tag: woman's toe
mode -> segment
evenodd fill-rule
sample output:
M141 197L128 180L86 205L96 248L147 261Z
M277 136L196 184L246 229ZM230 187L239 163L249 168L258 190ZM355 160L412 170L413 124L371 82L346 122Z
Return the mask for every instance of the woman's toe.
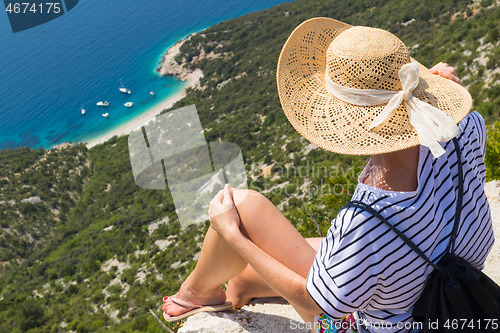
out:
M163 298L164 305L163 303L162 308L162 309L165 313L169 314L168 312L170 307L171 307L173 303L171 299L174 296L170 297L167 296Z

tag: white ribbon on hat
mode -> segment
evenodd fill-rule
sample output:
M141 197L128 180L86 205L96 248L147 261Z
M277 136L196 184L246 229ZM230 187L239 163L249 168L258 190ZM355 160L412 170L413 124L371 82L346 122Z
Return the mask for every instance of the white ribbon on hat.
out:
M453 122L452 118L437 108L413 96L412 91L418 86L419 80L419 71L417 63L409 63L402 66L398 73L402 86L402 91L397 91L370 89L358 89L346 87L337 84L332 81L325 71L325 79L327 91L337 98L348 103L360 106L372 106L387 103L384 109L373 121L368 130L370 130L386 121L391 115L393 111L399 107L403 101L407 111L411 125L413 126L419 136L420 144L429 148L435 158L439 157L445 152L439 143L448 141L455 137L459 132L458 126Z

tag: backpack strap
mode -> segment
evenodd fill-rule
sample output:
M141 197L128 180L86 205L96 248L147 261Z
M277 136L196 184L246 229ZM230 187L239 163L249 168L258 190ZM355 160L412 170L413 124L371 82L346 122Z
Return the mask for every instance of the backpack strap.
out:
M453 253L454 249L454 245L457 234L461 216L463 197L463 185L464 181L461 157L461 150L457 139L453 138L452 140L455 147L455 151L457 156L458 178L458 192L454 219L454 223L449 242L445 253ZM415 243L394 226L376 210L371 206L361 201L355 200L349 202L344 206L341 209L352 207L359 208L372 214L383 222L393 231L414 251L431 266L435 269L439 270L439 266L429 259L418 247Z
M455 147L455 151L457 156L458 178L458 191L456 205L455 217L454 224L452 232L450 236L450 240L445 253L454 253L454 248L455 242L457 235L461 216L463 200L463 190L464 180L462 163L461 158L461 150L457 138L453 138L452 140Z

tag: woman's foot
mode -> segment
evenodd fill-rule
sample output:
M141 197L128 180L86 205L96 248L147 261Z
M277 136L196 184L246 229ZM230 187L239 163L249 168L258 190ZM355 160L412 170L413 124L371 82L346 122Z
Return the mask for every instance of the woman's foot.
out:
M189 285L188 278L181 286L178 293L174 297L186 302L198 305L218 305L224 303L226 299L226 295L220 286L213 290L205 290L201 291L195 290ZM164 304L162 307L163 311L170 316L177 316L187 311L186 307L184 307L172 301L171 297L164 297Z
M249 295L247 288L239 283L243 282L236 277L228 281L228 284L226 290L226 296L228 301L232 302L234 309L238 309L247 304L255 297Z
M232 279L229 280L227 289L226 290L226 296L228 301L232 302L234 308L239 308L249 303L254 298L281 296L273 290L255 271L249 264L242 273Z

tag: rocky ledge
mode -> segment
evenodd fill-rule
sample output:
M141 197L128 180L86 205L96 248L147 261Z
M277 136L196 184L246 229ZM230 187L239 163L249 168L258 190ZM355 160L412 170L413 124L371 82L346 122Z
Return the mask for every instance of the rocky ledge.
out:
M173 76L183 81L189 80L196 89L204 89L200 87L200 80L203 76L201 69L191 69L196 67L196 64L203 60L211 60L221 58L226 59L232 56L232 54L228 52L215 53L222 48L223 43L217 43L214 49L208 53L205 52L205 49L198 45L198 54L193 56L189 62L184 59L180 64L176 60L176 56L180 54L182 45L190 40L197 33L194 33L185 38L178 41L166 51L158 64L156 69L163 77L168 75ZM236 79L247 74L244 73L234 78ZM200 36L203 38L206 36L202 33Z
M163 76L171 75L176 77L183 81L187 80L194 71L187 68L185 63L178 64L175 58L180 52L180 49L185 42L191 39L194 34L178 41L171 47L167 50L159 63L157 67L157 71Z
M175 57L180 53L180 49L183 44L194 35L190 35L190 36L175 43L172 47L167 50L158 65L156 69L163 77L168 75L173 76L183 81L189 81L189 86L196 89L200 87L200 81L203 76L203 72L199 69L192 70L187 67L185 62L180 64L176 62Z
M178 333L192 333L196 332L205 333L232 333L236 332L253 333L270 332L277 333L284 332L304 333L309 332L301 318L288 302L281 298L262 298L254 301L238 310L213 313L200 313L193 316L188 319Z
M249 333L271 332L276 333L287 333L291 332L295 333L310 332L294 309L283 298L263 298L254 301L238 310L215 313L200 313L189 318L177 333L234 333L238 332ZM486 184L485 189L491 209L492 216L495 235L500 236L500 181L491 181ZM500 285L500 269L500 241L497 240L487 259L484 272Z
M496 240L491 251L488 256L485 265L484 272L498 284L500 285L500 214L500 180L491 181L485 184L485 192L488 198L488 201L490 205L492 220L493 218L493 226L495 238Z

